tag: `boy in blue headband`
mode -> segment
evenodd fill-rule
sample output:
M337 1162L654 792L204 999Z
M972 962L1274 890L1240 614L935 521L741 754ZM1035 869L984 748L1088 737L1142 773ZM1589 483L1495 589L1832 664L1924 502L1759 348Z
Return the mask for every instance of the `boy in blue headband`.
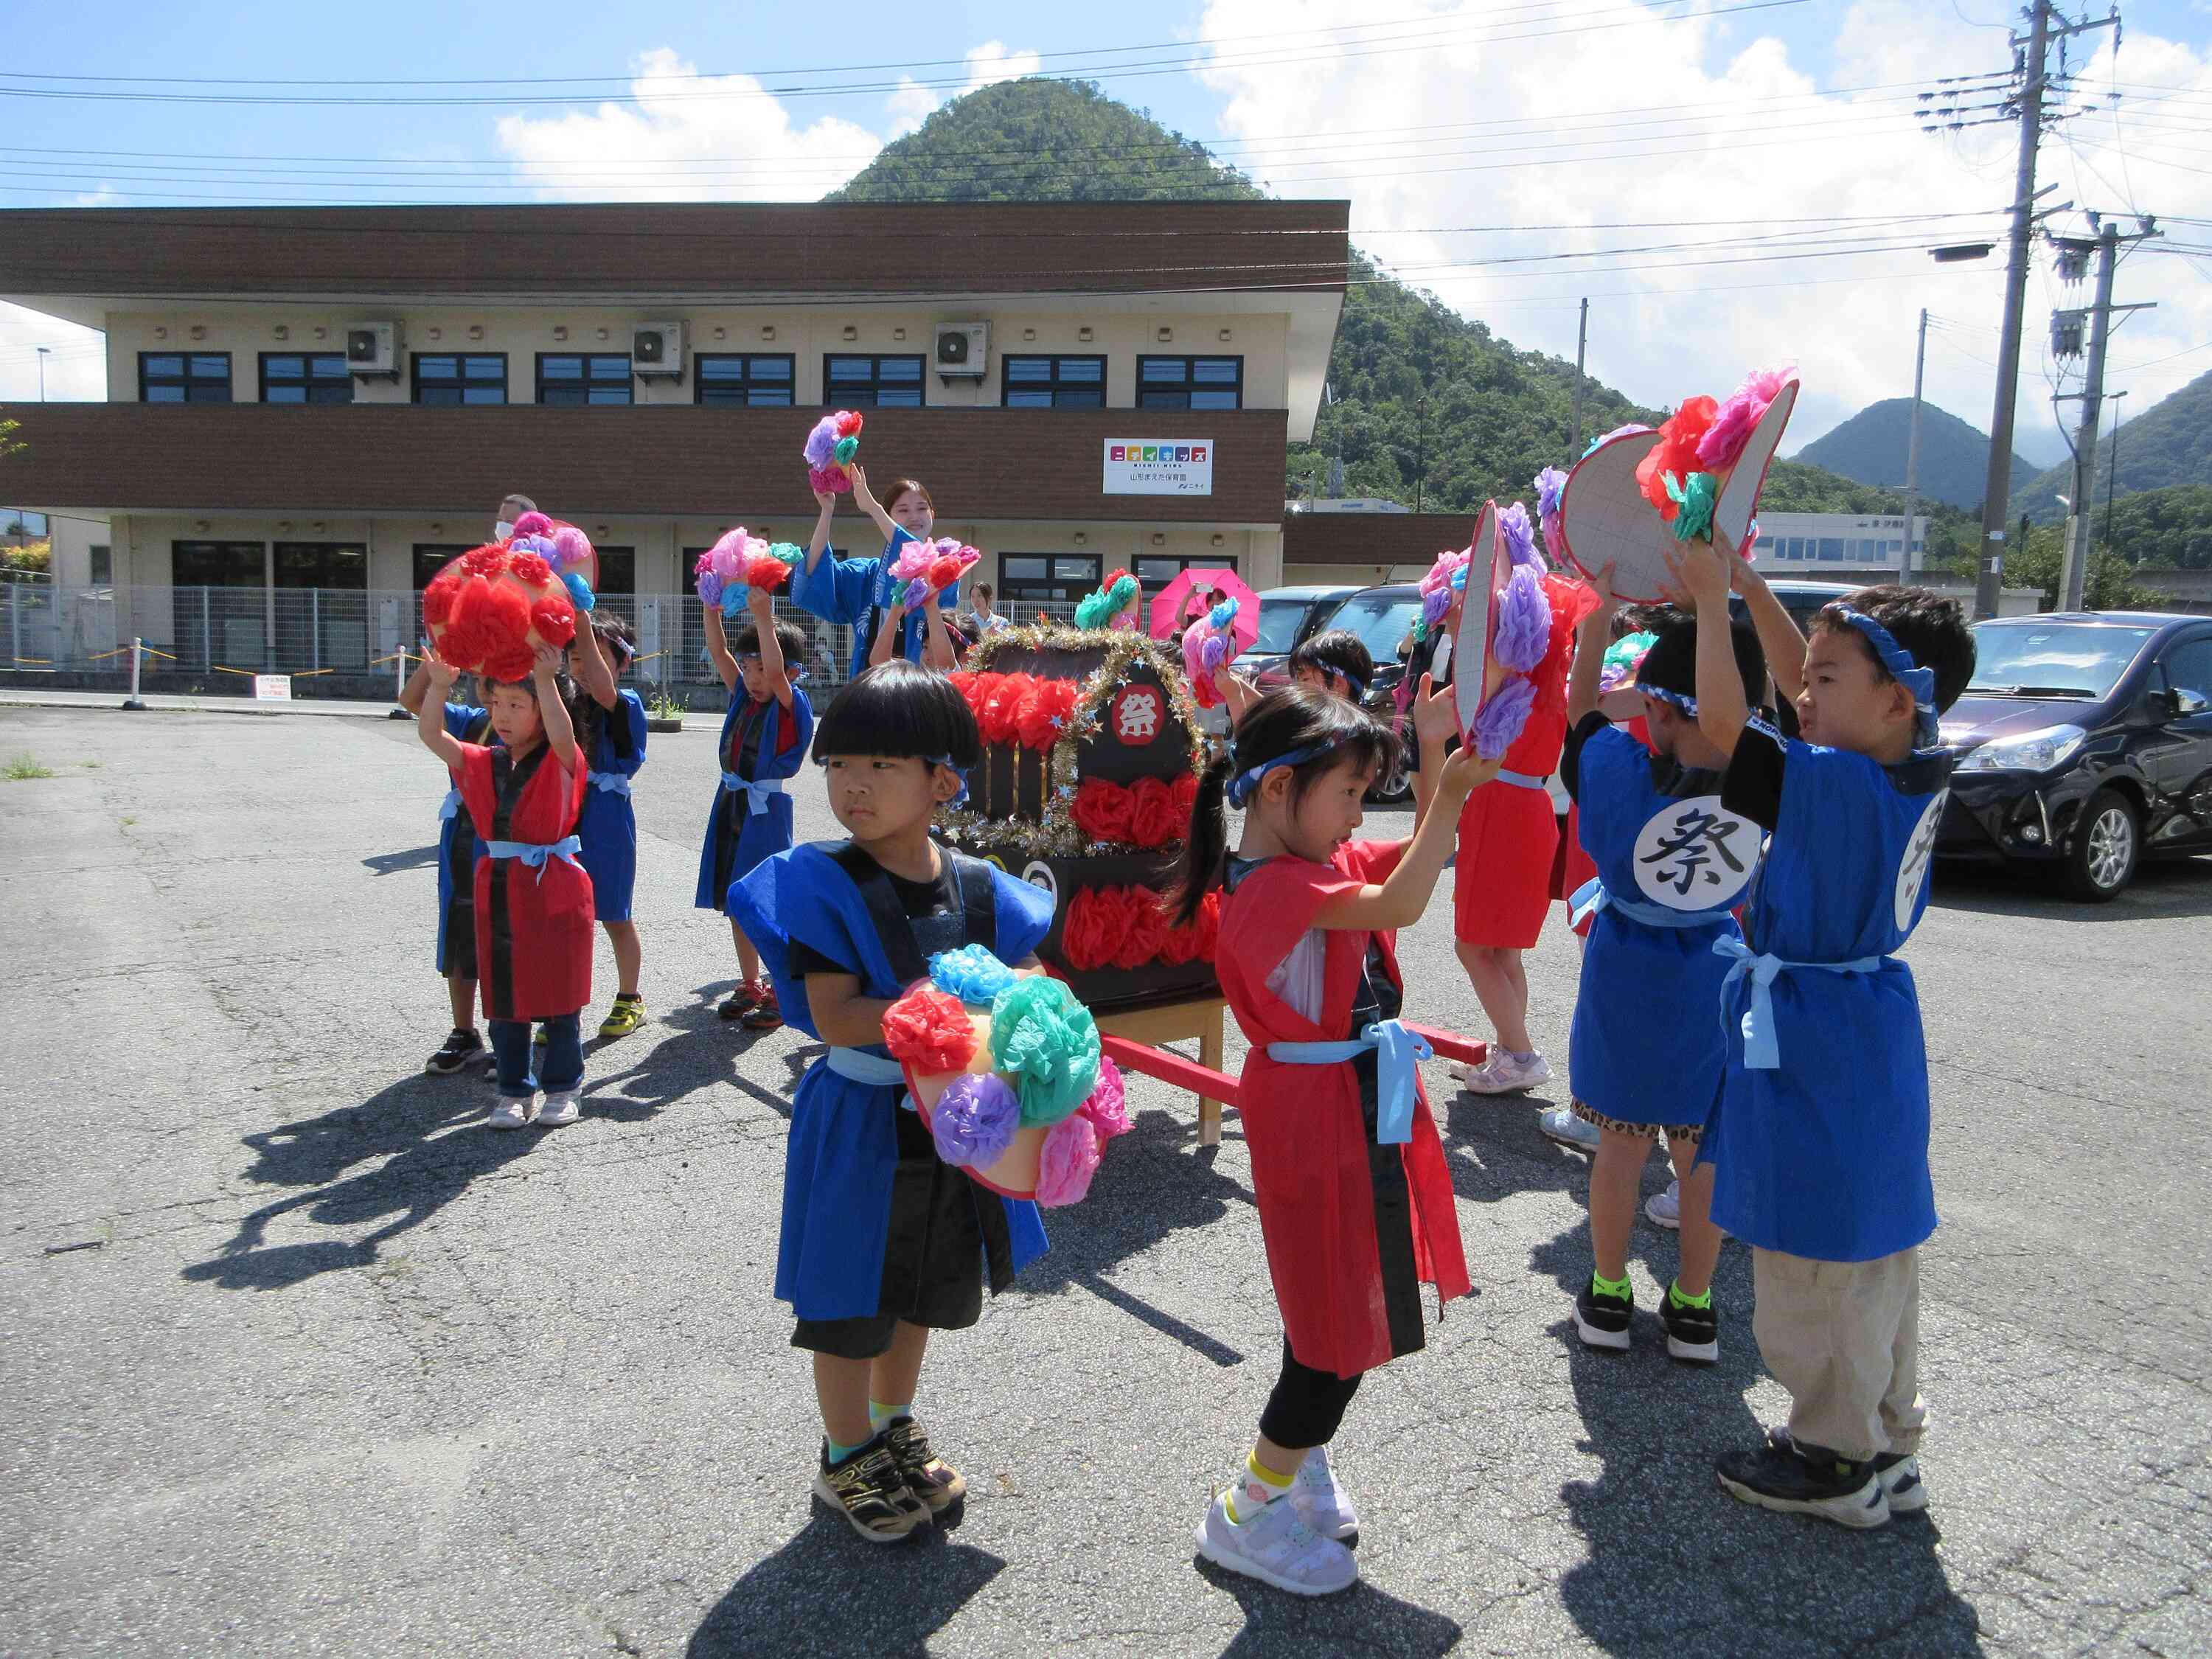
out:
M1687 543L1669 558L1698 614L1697 701L1699 729L1729 758L1720 792L1724 808L1768 829L1772 838L1751 896L1743 939L1717 945L1734 959L1720 1005L1729 1050L1727 1079L1701 1146L1715 1168L1711 1219L1753 1247L1756 1337L1769 1369L1793 1397L1789 1426L1717 1463L1722 1486L1745 1501L1866 1528L1927 1505L1917 1458L1926 1413L1917 1388L1917 1248L1936 1226L1929 1164L1929 1082L1913 975L1893 955L1921 920L1951 762L1938 744L1936 718L1971 679L1976 648L1957 602L1924 590L1888 585L1860 590L1814 617L1797 705L1802 738L1790 740L1748 711L1732 642L1728 602L1735 548Z

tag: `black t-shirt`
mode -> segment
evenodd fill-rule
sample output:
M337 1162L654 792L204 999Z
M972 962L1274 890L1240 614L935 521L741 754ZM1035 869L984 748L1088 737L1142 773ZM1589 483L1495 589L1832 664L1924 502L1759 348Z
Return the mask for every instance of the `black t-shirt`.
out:
M1717 793L1721 775L1706 769L1686 768L1673 757L1653 754L1649 757L1654 788L1662 794L1680 798ZM1602 729L1613 723L1600 710L1592 710L1569 732L1563 750L1559 769L1561 781L1571 799L1579 801L1579 756L1583 745Z
M1723 779L1721 793L1723 807L1771 831L1779 820L1788 738L1761 713L1747 722Z
M882 871L908 918L917 921L938 915L959 914L963 906L951 856L939 849L939 870L935 880L919 882L903 878L886 870ZM788 955L792 975L802 979L808 974L851 974L853 969L832 960L796 939L790 945ZM863 854L859 855L871 864L877 862Z

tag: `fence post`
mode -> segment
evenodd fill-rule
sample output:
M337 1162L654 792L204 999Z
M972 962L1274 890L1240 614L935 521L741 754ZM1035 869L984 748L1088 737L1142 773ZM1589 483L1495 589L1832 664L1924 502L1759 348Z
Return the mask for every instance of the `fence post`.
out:
M20 668L21 660L21 622L20 583L10 582L6 585L9 597L10 638L10 668Z
M311 668L319 670L322 665L320 659L319 608L319 588L308 589L310 599Z
M202 611L203 665L204 672L212 672L212 648L210 590L204 586L202 589Z
M131 682L129 696L122 705L123 709L143 711L146 707L140 696L140 683L142 656L142 639L134 635L131 646Z

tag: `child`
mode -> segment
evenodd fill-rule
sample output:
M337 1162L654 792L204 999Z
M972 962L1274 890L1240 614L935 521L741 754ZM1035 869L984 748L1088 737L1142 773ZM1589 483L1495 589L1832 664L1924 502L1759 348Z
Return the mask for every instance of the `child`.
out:
M488 681L490 722L502 748L456 741L425 702L419 717L418 735L453 772L482 845L473 874L477 947L500 1097L488 1125L514 1130L532 1121L539 1080L531 1071L531 1023L544 1021L549 1039L542 1064L546 1100L533 1121L550 1127L575 1122L582 1069L578 1016L590 998L593 898L591 880L576 857L581 844L575 832L589 779L559 678L560 651L543 646L530 680L514 683ZM428 665L430 688L442 702L455 672L432 654Z
M958 666L960 653L965 645L951 628L941 602L924 607L926 639L920 661L925 667L949 674ZM906 611L902 586L886 612L884 626L878 628L869 653L869 667L878 666L890 660L892 642L903 636Z
M1866 1528L1927 1504L1917 1458L1925 1414L1917 1390L1917 1248L1936 1225L1928 1156L1929 1098L1924 1042L1913 976L1893 956L1920 921L1950 767L1936 721L1971 678L1975 644L1956 602L1921 589L1888 586L1863 589L1817 614L1805 653L1798 740L1753 717L1734 671L1727 599L1735 550L1723 538L1674 553L1677 579L1698 610L1697 714L1701 730L1728 758L1722 805L1771 831L1721 1003L1729 1046L1727 1080L1700 1153L1714 1165L1712 1219L1753 1246L1754 1333L1768 1367L1793 1398L1788 1429L1718 1462L1721 1484L1746 1501Z
M870 1542L902 1539L963 1496L965 1481L935 1452L913 1413L916 1382L931 1330L967 1329L980 1320L984 1264L994 1295L1046 1247L1036 1205L998 1197L938 1158L927 1125L904 1104L903 1074L881 1048L882 1016L937 953L978 944L1012 967L1028 967L1051 924L1052 900L1040 890L932 840L932 811L963 794L963 772L981 760L981 736L965 700L945 678L902 661L873 669L842 690L822 720L814 758L826 768L830 805L850 840L800 846L771 858L730 889L729 908L759 947L799 1028L832 1047L799 1081L788 1139L775 1293L797 1316L792 1346L810 1351L825 1437L814 1490Z
M1546 781L1559 763L1566 729L1565 685L1576 628L1591 598L1583 584L1550 575L1542 580L1553 617L1547 653L1533 673L1536 697L1522 734L1507 751L1495 781L1468 799L1462 815L1455 872L1455 950L1494 1030L1496 1042L1480 1067L1455 1063L1451 1073L1471 1092L1489 1096L1522 1092L1549 1082L1552 1072L1527 1031L1528 994L1522 953L1537 943L1551 900L1551 878L1560 830Z
M1338 696L1358 705L1363 703L1375 677L1371 654L1358 636L1345 629L1324 630L1298 645L1290 655L1288 667L1292 684Z
M477 968L473 910L473 870L477 854L477 838L458 786L450 787L440 810L436 969L447 983L453 1027L445 1043L425 1061L426 1073L449 1076L469 1066L488 1063L492 1056L477 1030ZM442 724L449 735L464 743L482 744L490 732L490 717L485 708L449 700L442 704ZM426 654L402 690L399 703L410 715L421 715L430 690L429 661Z
M1680 1271L1660 1304L1670 1356L1698 1364L1717 1361L1717 1320L1710 1285L1722 1238L1709 1218L1712 1166L1696 1164L1697 1146L1723 1082L1726 1050L1712 1011L1729 968L1715 941L1741 939L1733 912L1750 884L1762 837L1758 826L1720 805L1722 755L1696 723L1696 623L1682 612L1662 612L1638 672L1645 740L1613 724L1598 708L1600 679L1613 607L1608 570L1595 584L1600 604L1583 622L1567 705L1571 721L1560 768L1595 874L1573 894L1573 916L1589 924L1571 1030L1572 1115L1600 1133L1590 1177L1589 1213L1595 1270L1576 1298L1577 1331L1586 1346L1621 1352L1630 1347L1633 1302L1626 1258L1644 1164L1662 1133L1679 1174ZM1736 623L1730 637L1746 701L1763 695L1767 669L1751 625Z
M748 592L749 617L732 646L726 638L719 605L703 607L708 655L731 696L718 750L722 781L711 810L702 848L695 907L723 912L732 884L766 859L793 845L793 807L784 785L802 766L815 723L811 702L795 683L803 668L805 638L793 623L774 619L770 594L757 586ZM734 911L728 913L742 978L719 1010L721 1018L739 1020L749 1030L771 1030L783 1023L775 988L761 972L761 958Z
M1439 803L1407 842L1355 842L1365 791L1395 746L1389 731L1344 699L1290 688L1261 697L1238 724L1230 755L1203 775L1174 908L1188 922L1214 886L1224 887L1219 957L1223 991L1251 1044L1240 1085L1254 1191L1285 1334L1280 1373L1235 1484L1218 1495L1196 1534L1198 1553L1224 1567L1299 1595L1322 1595L1353 1583L1358 1568L1342 1540L1358 1523L1325 1450L1364 1373L1425 1345L1418 1285L1433 1282L1443 1302L1469 1292L1449 1174L1418 1077L1414 1042L1395 1021L1403 998L1392 933L1419 919L1449 854L1459 803L1498 767L1465 750L1447 762L1440 741L1427 745ZM1224 862L1224 801L1245 811L1240 846Z
M639 991L642 946L631 914L636 863L637 834L630 781L644 762L647 742L647 714L635 691L617 689L616 681L635 659L634 636L629 623L617 617L592 615L587 626L580 626L568 653L569 672L581 692L573 722L592 782L579 824L582 864L592 879L596 917L606 932L617 969L618 992L598 1035L605 1041L628 1036L642 1025L646 1012Z
M802 565L793 575L791 602L829 623L850 624L854 631L849 678L858 678L872 662L877 635L900 586L889 574L904 544L928 538L933 526L933 505L926 489L914 479L898 479L882 504L871 493L864 468L854 463L848 467L855 502L872 519L887 542L879 557L849 559L824 556L836 497L823 491L814 492L820 513ZM922 617L901 611L893 639L897 654L910 661L921 661L925 642ZM957 601L956 590L948 588L933 595L927 608L934 611Z

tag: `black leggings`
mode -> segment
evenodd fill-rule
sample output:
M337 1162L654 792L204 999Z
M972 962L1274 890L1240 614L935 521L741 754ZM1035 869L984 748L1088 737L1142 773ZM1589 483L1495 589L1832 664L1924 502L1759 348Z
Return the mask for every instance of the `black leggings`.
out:
M1330 1442L1362 1380L1358 1375L1346 1378L1304 1365L1294 1357L1286 1335L1284 1344L1282 1369L1258 1425L1261 1436L1281 1447L1303 1449Z

